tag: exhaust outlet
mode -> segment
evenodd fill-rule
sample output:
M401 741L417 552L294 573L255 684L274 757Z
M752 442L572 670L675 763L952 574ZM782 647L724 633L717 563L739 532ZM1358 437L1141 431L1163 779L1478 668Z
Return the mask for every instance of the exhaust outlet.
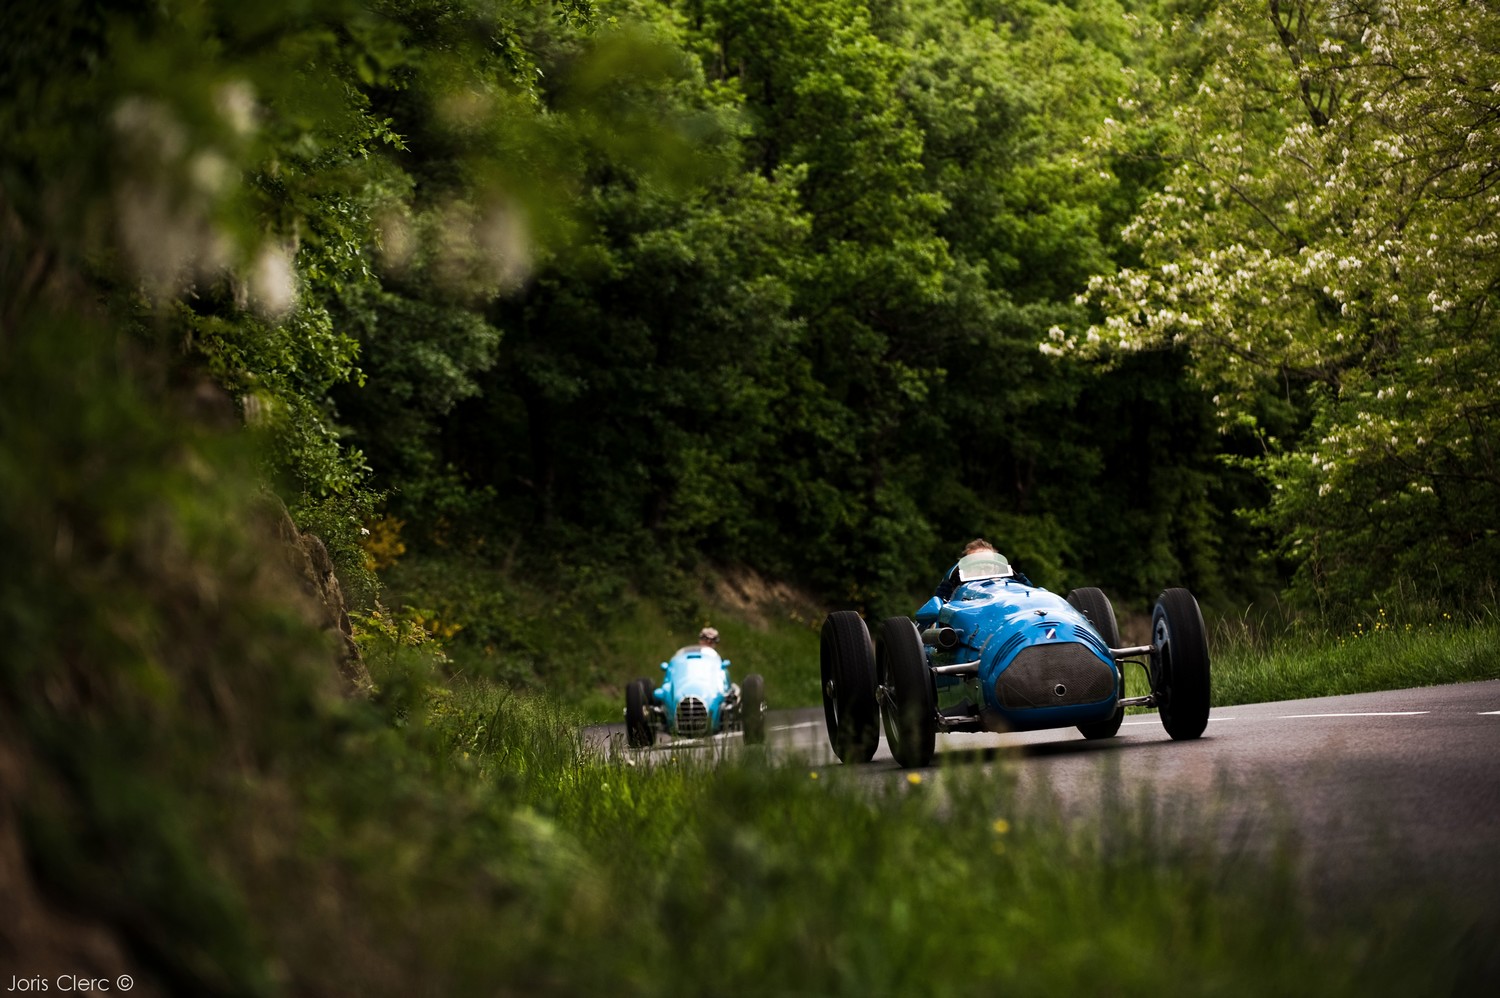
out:
M924 644L933 646L943 651L951 650L959 644L960 634L956 629L949 627L933 627L922 632L921 637Z

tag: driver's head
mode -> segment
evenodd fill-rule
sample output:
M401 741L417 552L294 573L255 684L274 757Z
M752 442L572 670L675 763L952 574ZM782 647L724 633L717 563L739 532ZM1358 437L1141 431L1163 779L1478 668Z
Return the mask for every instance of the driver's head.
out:
M720 636L716 628L707 625L700 632L698 638L700 644L715 646L719 642Z
M996 548L989 542L983 539L974 539L967 544L963 549L961 553L961 557L983 551L995 552Z

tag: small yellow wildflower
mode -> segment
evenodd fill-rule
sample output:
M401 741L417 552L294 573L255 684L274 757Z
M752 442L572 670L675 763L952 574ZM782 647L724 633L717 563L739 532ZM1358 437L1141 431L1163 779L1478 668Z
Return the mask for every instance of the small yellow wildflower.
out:
M906 778L908 783L914 785L920 784L922 781L921 775L917 773L909 773Z
M819 773L815 771L810 771L809 775L812 780L815 780L819 779Z
M1010 824L1005 818L997 818L992 825L993 830L996 835L1006 835L1010 829Z

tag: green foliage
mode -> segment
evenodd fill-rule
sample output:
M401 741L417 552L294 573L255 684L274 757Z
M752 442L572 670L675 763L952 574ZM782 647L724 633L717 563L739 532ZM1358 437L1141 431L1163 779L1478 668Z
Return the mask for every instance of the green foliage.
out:
M400 298L344 297L370 384L335 396L413 537L516 557L544 565L581 546L637 588L708 561L796 579L834 600L894 613L975 533L991 533L1047 584L1102 583L1142 601L1166 584L1256 588L1262 579L1240 571L1257 536L1227 526L1233 507L1258 501L1241 484L1218 488L1215 431L1180 365L1103 373L1053 361L1035 349L1046 328L1086 321L1073 295L1121 249L1113 232L1152 175L1088 140L1129 86L1125 66L1141 46L1114 5L985 8L944 2L875 9L836 0L821 4L636 4L625 8L678 55L666 84L635 80L620 88L675 129L693 126L704 167L676 186L649 176L615 143L585 144L576 223L565 251L543 257L524 288L487 308L483 325L410 305L421 267L401 279ZM538 101L570 110L599 80L572 67L580 43L556 33L537 43ZM409 133L414 175L443 170L443 147ZM1119 485L1101 493L1096 474L1107 463Z
M374 570L370 567L361 542L366 529L360 525L374 521L379 496L363 489L319 499L305 493L288 510L302 529L319 536L331 557L349 612L366 610L374 606L379 595L380 586Z
M1497 360L1489 302L1496 275L1491 243L1496 221L1488 184L1494 134L1496 12L1488 3L1399 3L1354 8L1319 2L1221 5L1194 24L1174 23L1168 37L1198 36L1202 61L1196 73L1142 77L1137 101L1144 114L1171 121L1173 175L1126 232L1141 249L1143 264L1097 282L1095 298L1108 315L1088 338L1127 350L1173 342L1191 351L1195 373L1213 392L1221 423L1259 430L1265 444L1258 470L1273 487L1262 525L1281 539L1280 553L1297 566L1295 599L1330 613L1336 608L1372 609L1413 579L1459 603L1472 602L1493 585L1497 538L1491 513L1500 501L1494 465ZM1270 398L1299 413L1288 435L1260 421Z
M97 22L81 11L43 24L8 81L9 179L16 204L77 206L59 218L28 206L25 224L80 260L145 337L208 369L264 437L267 472L306 527L315 515L345 574L359 572L348 537L379 494L429 547L522 554L538 566L584 544L635 586L709 561L791 577L843 602L893 612L972 534L993 531L1047 583L1101 582L1140 600L1167 582L1234 588L1254 535L1218 533L1243 491L1194 488L1214 473L1212 426L1187 418L1152 436L1151 408L1135 404L1163 372L1091 372L1036 353L1044 329L1087 321L1074 294L1123 252L1113 231L1155 175L1118 149L1090 141L1101 119L1124 100L1143 44L1115 4L766 4L719 0L678 8L655 2L608 4L598 31L581 5L400 3L127 9ZM1101 502L1094 472L1117 461L1099 425L1150 440L1152 477L1131 473ZM91 60L63 59L45 95L68 114L36 114L34 70L82 31ZM1175 368L1165 374L1188 413L1197 392Z
M0 79L0 120L9 136L0 175L19 224L66 269L89 279L118 322L135 324L142 338L177 356L182 370L205 369L226 389L265 439L266 472L298 515L314 512L344 571L358 571L345 537L358 523L330 512L357 514L374 503L369 461L379 461L398 485L441 474L445 464L432 451L432 422L477 390L473 375L494 363L499 331L485 321L486 304L527 277L538 257L566 245L575 214L570 187L600 152L649 181L672 181L694 136L655 118L655 101L677 74L661 47L617 31L595 39L588 3L447 4L338 2L314 6L275 0L268 4L65 5L47 17L27 4L7 13L6 69ZM556 83L572 89L558 107L544 108L537 85L543 63L567 62ZM365 438L361 447L346 441L351 416Z
M1051 507L1087 484L1095 442L1056 444L1047 415L1071 404L1085 375L1030 355L1039 329L1077 313L1070 296L1110 255L1116 184L1082 141L1122 89L1132 42L1113 6L927 4L875 9L833 0L819 5L708 3L680 12L650 2L612 8L650 31L590 33L573 7L382 4L262 10L132 13L96 33L98 55L117 77L81 82L53 73L57 94L123 121L131 156L102 144L64 159L69 117L19 117L15 160L37 176L71 177L84 167L143 187L159 215L142 218L95 196L93 212L122 214L118 280L143 277L155 303L190 287L171 328L268 429L270 465L298 512L322 501L368 506L369 474L419 534L462 532L502 549L524 533L534 553L585 540L617 549L623 559L688 566L701 557L795 575L842 599L890 605L976 528L970 510L993 506L1018 535L1069 532L1041 560L1095 581L1107 563L1091 557L1110 521L1084 532ZM536 272L517 302L492 301ZM209 82L184 92L168 82L196 74ZM68 24L41 33L62 48ZM1192 495L1183 514L1210 519ZM1167 504L1137 500L1141 516Z

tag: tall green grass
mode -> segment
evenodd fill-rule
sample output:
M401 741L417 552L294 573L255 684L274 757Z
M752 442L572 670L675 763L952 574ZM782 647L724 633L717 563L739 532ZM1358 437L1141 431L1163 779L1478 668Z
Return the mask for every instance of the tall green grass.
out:
M1330 920L1297 881L1294 850L1284 843L1224 854L1221 835L1200 820L1201 811L1174 810L1149 796L1105 795L1095 818L1064 820L1044 797L1023 798L1006 778L956 770L870 785L854 770L779 763L753 753L704 765L678 756L656 765L607 758L586 748L546 702L471 683L441 694L434 746L479 784L512 779L525 806L513 818L525 848L493 863L535 865L535 892L524 899L536 919L570 934L564 959L542 942L533 985L563 994L607 988L623 994L667 994L689 988L715 994L832 995L1148 994L1152 995L1395 994L1446 992L1492 970L1464 934L1484 928L1477 913L1443 909L1440 897L1361 899Z
M1490 609L1454 616L1444 612L1421 616L1395 611L1378 610L1373 616L1339 629L1303 621L1265 623L1244 618L1219 620L1212 639L1214 703L1223 705L1309 698L1500 678L1500 618Z

